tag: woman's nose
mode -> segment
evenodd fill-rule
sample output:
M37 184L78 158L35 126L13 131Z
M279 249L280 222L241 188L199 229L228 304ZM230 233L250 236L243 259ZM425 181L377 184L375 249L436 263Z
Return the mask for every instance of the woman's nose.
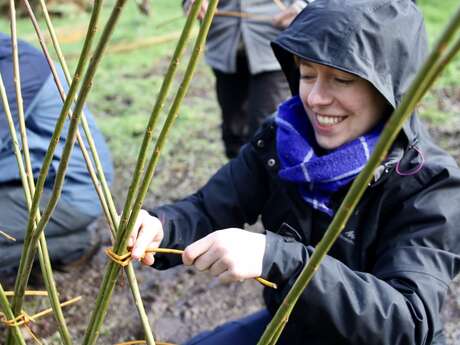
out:
M308 103L311 108L324 106L329 105L333 102L333 97L330 91L324 81L317 79L309 91L307 98Z

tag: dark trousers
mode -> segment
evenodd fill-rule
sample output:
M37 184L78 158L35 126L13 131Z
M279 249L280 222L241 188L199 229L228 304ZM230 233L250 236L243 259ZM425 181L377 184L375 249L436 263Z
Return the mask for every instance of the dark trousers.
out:
M237 69L236 73L224 73L218 70L213 69L216 80L216 90L218 101L222 114L222 137L225 147L225 152L228 158L232 158L237 155L241 146L249 140L266 117L271 115L276 109L281 102L289 97L289 88L283 72L279 71L265 72L253 75L249 71L247 59L245 54L239 54L237 58Z
M266 309L241 319L227 323L217 328L212 331L204 332L196 336L187 342L185 345L236 345L234 344L243 345L256 345L263 333L271 318L271 316Z
M54 263L62 264L64 265L81 257L86 251L90 245L91 239L87 227L94 219L94 217L86 215L73 208L71 204L62 200L58 204L45 230L48 248L51 259ZM18 266L23 246L28 219L28 215L27 206L22 188L17 186L0 186L0 229L16 239L14 242L7 239L0 235L0 278L15 272ZM41 203L41 208L44 208L50 197L50 191L45 190Z

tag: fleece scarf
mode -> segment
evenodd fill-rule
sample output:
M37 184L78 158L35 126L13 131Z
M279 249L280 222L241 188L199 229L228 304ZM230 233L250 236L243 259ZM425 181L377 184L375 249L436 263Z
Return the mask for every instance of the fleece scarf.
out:
M278 129L276 138L277 152L280 159L279 177L283 180L296 184L302 199L316 209L333 217L334 213L330 206L332 195L351 182L365 166L377 142L383 126L379 125L372 131L358 138L324 154L320 155L321 150L315 140L313 129L299 97L297 95L280 105L276 119Z

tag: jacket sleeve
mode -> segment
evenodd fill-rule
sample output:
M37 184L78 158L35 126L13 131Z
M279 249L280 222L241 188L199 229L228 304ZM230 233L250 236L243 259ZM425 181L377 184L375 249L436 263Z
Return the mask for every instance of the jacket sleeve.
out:
M436 330L441 330L440 310L450 282L460 269L459 252L459 235L458 226L460 219L458 208L460 200L460 183L458 178L452 178L446 169L431 178L429 184L422 184L417 177L404 177L404 184L418 185L416 192L409 194L402 200L393 200L391 216L382 221L376 251L376 260L368 272L355 271L331 256L326 257L315 276L298 301L290 319L295 323L300 321L306 333L320 332L325 344L336 343L365 344L372 338L372 344L412 344L416 345L431 344ZM270 258L265 258L264 274L274 281L283 280L284 287L281 293L274 298L279 305L313 252L313 248L272 233L268 238L267 245L278 251ZM278 256L288 253L295 261L287 264Z
M161 245L163 247L183 249L189 244L203 237L216 230L232 227L243 227L245 223L253 224L257 219L269 192L266 186L268 177L251 144L246 144L238 156L220 169L198 192L178 202L151 210L151 212L159 218L163 225L165 232L165 236ZM168 255L157 255L154 267L160 269L165 269L174 265L180 264L180 257Z

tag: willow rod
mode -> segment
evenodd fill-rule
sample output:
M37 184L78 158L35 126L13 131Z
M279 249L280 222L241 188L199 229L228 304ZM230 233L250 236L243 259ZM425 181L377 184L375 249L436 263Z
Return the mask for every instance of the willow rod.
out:
M46 287L49 293L51 305L52 305L58 325L59 331L65 345L71 344L70 335L61 309L59 303L58 293L52 276L51 267L44 235L42 234L38 247L40 264L44 275ZM16 132L6 93L6 91L1 74L0 76L0 93L13 145L13 150L18 166L19 173L23 186L26 201L28 209L30 210L31 204L31 188L32 190L34 185L30 186L27 180L26 175L17 137ZM9 332L11 341L13 340L11 334Z
M14 79L16 94L16 100L18 108L18 117L21 136L24 159L24 164L22 161L22 157L20 153L13 120L10 111L5 112L8 121L13 142L16 159L18 163L18 168L21 178L28 209L30 211L32 204L32 196L35 189L26 131L21 85L17 39L16 16L14 1L10 0L10 12L11 38L13 58ZM58 329L64 345L72 345L71 337L60 306L58 294L51 268L51 264L44 235L39 238L39 244L38 248L40 265L43 273L45 284L49 294L50 300L58 326ZM37 213L37 220L41 216ZM30 5L26 1L26 6ZM5 109L9 107L4 105Z
M83 112L81 116L81 123L93 158L100 181L109 212L111 217L107 217L110 225L114 225L118 215L113 199L111 195L109 186L106 179L100 159L88 123L85 113ZM68 67L63 54L53 26L44 0L40 0L41 6L52 42L59 61L63 69L66 80L70 85L71 79Z
M38 180L29 217L29 221L26 234L17 277L15 285L15 295L13 299L12 306L13 311L16 315L21 311L23 300L25 290L30 273L35 252L35 248L37 240L33 241L36 213L38 209L41 194L43 190L45 182L61 132L71 105L75 98L80 80L80 76L87 62L93 39L96 32L97 25L102 4L102 0L95 0L86 38L69 93L58 120L50 144L49 148L45 156ZM11 345L12 341L9 335L7 344Z
M16 318L15 317L11 309L5 292L0 282L0 306L3 311L6 320L13 320ZM15 325L16 326L11 327L12 338L14 339L17 345L26 345L26 344L19 326Z
M154 150L138 193L132 210L130 214L128 225L120 234L120 240L117 247L115 248L117 253L125 250L129 234L133 228L152 180L160 155L170 131L174 123L178 116L179 109L182 102L188 89L199 58L204 48L205 40L218 4L218 0L211 0L203 21L194 47L193 52L182 82L177 93L155 146Z
M162 84L146 128L136 164L133 179L130 185L121 218L121 224L118 230L118 232L127 224L129 215L133 204L135 194L139 188L141 176L144 171L144 167L147 157L147 151L153 136L153 132L159 117L162 111L178 66L186 48L186 44L190 36L195 18L198 12L202 0L198 0L193 5L190 13L184 26L182 33L175 50Z
M60 163L57 171L52 193L47 206L44 211L41 219L34 233L33 240L37 238L43 230L50 218L56 206L62 190L66 170L76 137L81 113L92 85L95 73L106 48L108 42L118 20L126 0L119 0L114 7L111 15L102 33L100 41L99 41L91 62L86 72L76 103L71 120Z
M110 262L104 276L99 295L96 301L96 308L91 318L90 325L85 335L83 345L93 345L96 341L99 331L108 308L111 295L116 282L120 266L114 262ZM132 213L128 207L129 200L125 205L123 216L121 221L115 246L118 255L126 253L127 233L130 227L126 228L126 224L123 220L127 218ZM214 0L208 9L205 22L202 26L198 35L197 42L201 43L199 50L195 50L190 61L196 60L199 53L203 46L204 40L207 34L211 20L217 4L217 0ZM187 23L192 23L192 19L194 19L201 3L200 0L195 2L189 15ZM194 68L190 68L193 62L189 62L189 67L185 73L184 80L190 79ZM133 182L129 189L128 200L133 197L136 189ZM139 180L143 169L136 169L133 181ZM146 154L145 150L141 150L138 162L146 160L141 156ZM178 46L185 44L185 38L179 41ZM158 106L156 105L154 109L162 106L161 102L157 102ZM171 62L172 65L179 63L173 59ZM146 134L152 135L147 128ZM156 109L151 117L155 117ZM168 74L165 78L165 82L168 78ZM182 86L178 92L181 92ZM158 154L160 152L154 151Z
M401 129L415 107L434 82L446 65L438 62L447 60L443 55L446 48L460 27L460 6L456 13L441 36L425 63L419 71L399 106L390 117L366 166L353 182L336 215L315 250L308 263L304 268L266 329L257 345L273 345L277 342L298 299L313 277L315 273L319 268L322 261L344 228L348 220L371 180L375 170L386 155ZM460 37L454 47L446 54L452 58L460 44Z
M141 150L146 150L151 139L154 127L158 117L162 109L175 72L177 68L179 59L183 54L185 47L181 42L185 43L190 35L193 21L190 19L184 27L183 32L179 41L178 47L175 52L169 68L162 85L161 89L145 134ZM130 264L127 268L128 279L130 283L131 288L144 328L148 344L154 344L153 334L151 332L147 316L143 307L142 301L132 265ZM113 219L117 227L119 226L118 214L114 210L113 214L117 217ZM138 160L137 169L143 169L138 167L144 164L144 162ZM106 193L108 197L111 198L110 194ZM109 208L111 203L109 201Z

